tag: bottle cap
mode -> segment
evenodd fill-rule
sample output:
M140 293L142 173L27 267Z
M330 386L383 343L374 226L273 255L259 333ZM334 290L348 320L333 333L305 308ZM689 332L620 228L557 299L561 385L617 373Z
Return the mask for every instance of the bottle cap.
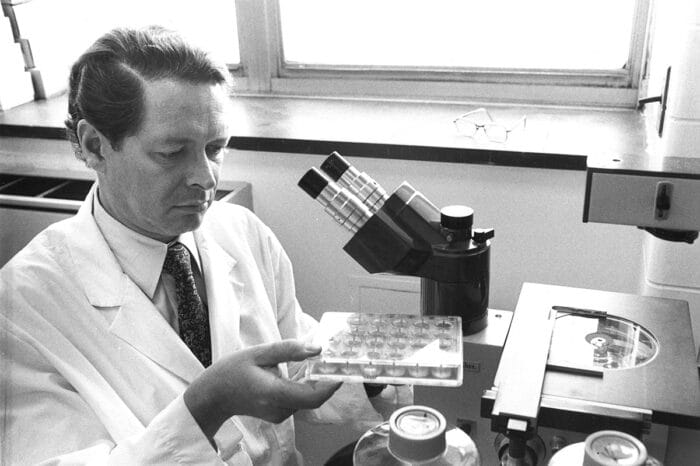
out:
M615 431L600 431L592 434L587 437L585 443L585 450L583 466L614 466L619 465L640 466L644 466L647 460L647 450L640 440L626 433Z
M402 461L411 462L424 462L438 457L444 453L446 448L445 432L446 428L446 421L443 415L437 410L424 406L413 405L398 409L391 416L389 421L390 431L388 446L390 453Z

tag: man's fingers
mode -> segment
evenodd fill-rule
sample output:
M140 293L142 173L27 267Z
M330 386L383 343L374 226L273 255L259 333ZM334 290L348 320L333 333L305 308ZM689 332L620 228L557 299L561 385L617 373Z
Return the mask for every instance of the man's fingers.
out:
M277 379L278 382L275 387L274 403L281 406L298 409L311 409L319 407L335 393L339 389L342 384L341 382L294 382L284 379Z
M289 339L276 342L258 345L252 348L255 364L262 366L272 366L283 362L292 361L300 361L316 355L321 352L321 347L308 345L298 340Z
M314 382L310 383L296 382L280 377L278 370L270 370L282 362L295 361L302 361L321 352L321 347L314 347L297 340L285 340L277 342L259 345L250 348L254 362L258 366L267 370L271 378L268 382L269 391L267 390L270 402L276 406L294 410L301 409L312 409L320 406L335 393L342 384L338 382Z

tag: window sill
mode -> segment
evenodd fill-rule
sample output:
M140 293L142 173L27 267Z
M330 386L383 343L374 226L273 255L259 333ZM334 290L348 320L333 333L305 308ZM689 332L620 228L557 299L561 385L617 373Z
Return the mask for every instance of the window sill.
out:
M514 130L506 143L491 143L480 133L474 139L458 135L452 123L454 118L480 106L467 104L343 99L246 96L233 97L233 135L229 147L242 150L326 155L335 150L346 156L560 169L585 170L587 156L606 155L642 154L646 152L646 137L644 119L640 112L628 109L601 109L520 105L489 104L488 108L494 119L505 124L517 121L523 115L527 116L527 128ZM46 100L33 102L0 113L0 136L60 139L65 137L62 123L67 106L65 95Z

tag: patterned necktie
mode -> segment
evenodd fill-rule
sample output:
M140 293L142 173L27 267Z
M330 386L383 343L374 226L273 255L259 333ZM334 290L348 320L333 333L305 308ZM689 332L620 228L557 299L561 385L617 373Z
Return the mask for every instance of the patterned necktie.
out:
M163 268L164 272L172 276L175 281L178 312L178 320L180 337L205 367L211 366L211 346L208 313L196 288L195 281L191 266L189 250L181 243L177 242L169 246Z

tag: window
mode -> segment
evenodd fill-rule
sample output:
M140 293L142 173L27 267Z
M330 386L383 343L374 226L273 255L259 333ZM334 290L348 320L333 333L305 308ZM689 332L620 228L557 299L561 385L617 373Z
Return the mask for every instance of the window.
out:
M338 2L322 0L280 0L280 18L285 67L407 67L445 69L452 68L574 70L619 70L627 63L635 2L631 0L591 0L584 2L553 0L528 1L516 0L479 1L475 0L383 0L358 0Z
M185 0L121 0L117 1L93 0L8 0L2 11L7 19L0 17L2 28L11 28L16 43L20 40L30 45L23 48L24 65L33 72L35 81L40 81L42 90L39 94L49 96L65 90L70 66L85 49L98 37L109 29L118 26L142 26L150 24L158 24L178 30L195 42L209 50L234 69L240 68L240 60L235 5L234 0L203 0L195 4Z
M254 41L258 59L243 56L243 66L248 70L250 90L276 93L344 95L462 100L470 99L626 106L635 105L645 42L650 0L588 0L584 1L538 0L311 0L268 0L257 2L238 1L248 6L239 15L241 42Z
M262 0L147 0L96 1L92 0L24 0L15 2L20 28L41 60L36 67L58 60L66 67L55 74L64 86L67 66L100 32L116 25L138 25L157 23L178 29L225 60L231 68L240 93L393 98L430 100L511 102L632 107L636 104L645 48L651 0Z
M233 68L240 66L240 59L236 18L235 4L234 0L201 0L197 2L178 0L119 0L116 4L118 8L112 21L114 25L143 26L151 24L159 24L179 31L193 41L210 51Z

